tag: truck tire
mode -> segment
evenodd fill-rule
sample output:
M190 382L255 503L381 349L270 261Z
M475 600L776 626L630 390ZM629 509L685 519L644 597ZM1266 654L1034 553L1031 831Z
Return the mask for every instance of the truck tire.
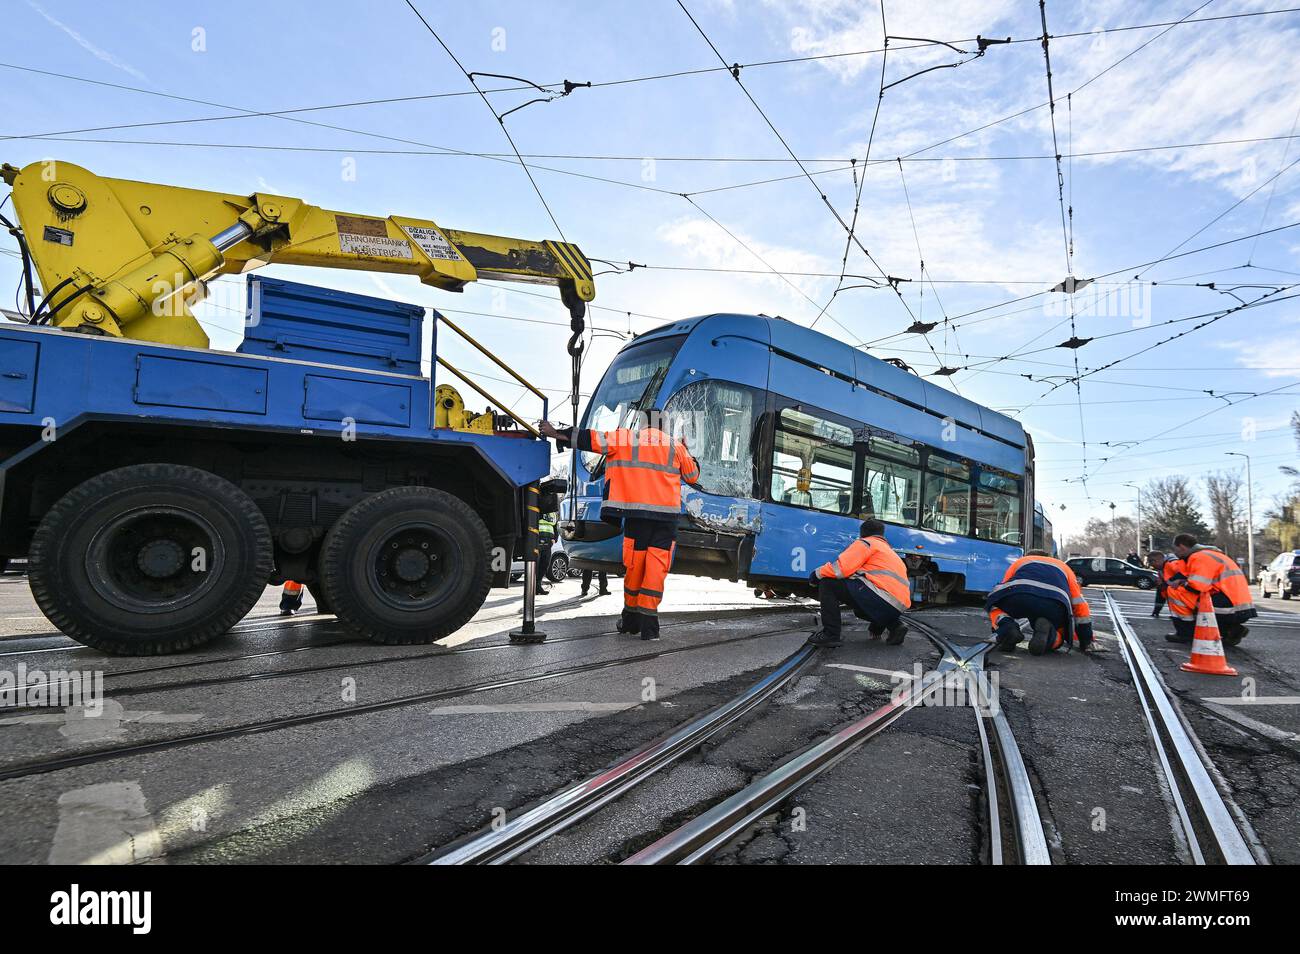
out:
M29 584L39 608L58 629L81 643L116 655L154 655L178 652L196 647L226 632L255 606L273 569L272 538L266 520L253 501L235 485L205 470L173 464L141 464L116 469L93 477L65 494L43 517L29 549Z
M351 507L331 528L324 541L321 559L321 583L328 603L345 626L374 641L391 645L430 643L457 631L481 608L490 587L490 535L482 520L466 503L451 494L425 487L399 487L372 495Z

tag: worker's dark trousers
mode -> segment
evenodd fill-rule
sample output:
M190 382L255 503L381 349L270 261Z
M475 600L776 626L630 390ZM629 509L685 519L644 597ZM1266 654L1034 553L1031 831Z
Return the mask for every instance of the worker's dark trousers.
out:
M1012 592L1000 597L993 605L1000 609L1014 620L1027 620L1032 624L1039 618L1047 619L1055 631L1068 625L1070 615L1065 605L1058 600L1035 594L1019 592Z
M677 528L675 522L628 517L624 522L623 562L625 567L623 624L624 632L657 635L659 630L658 611L675 546Z
M857 579L844 580L824 577L819 580L819 597L821 609L821 625L824 632L831 637L840 637L842 627L840 605L848 605L869 622L874 631L892 628L899 620L901 612Z
M282 613L293 613L302 608L304 586L294 581L285 581L279 608Z
M586 595L589 591L594 575L597 579L598 583L598 593L603 595L608 593L608 581L607 574L602 571L582 570L582 575L581 594Z

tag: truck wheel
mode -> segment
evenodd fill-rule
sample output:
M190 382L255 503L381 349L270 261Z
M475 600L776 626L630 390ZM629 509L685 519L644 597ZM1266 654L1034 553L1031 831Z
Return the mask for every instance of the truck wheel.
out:
M489 561L491 542L488 530L477 514L459 498L433 488L401 487L377 493L352 506L331 528L325 538L321 559L322 583L327 601L344 625L374 641L392 645L429 643L455 632L481 608L491 584Z
M170 464L143 464L120 468L95 476L67 493L46 513L33 538L29 554L29 582L37 604L53 624L70 637L110 654L155 655L191 649L227 631L255 606L273 569L272 537L263 514L242 490L220 477L197 468Z

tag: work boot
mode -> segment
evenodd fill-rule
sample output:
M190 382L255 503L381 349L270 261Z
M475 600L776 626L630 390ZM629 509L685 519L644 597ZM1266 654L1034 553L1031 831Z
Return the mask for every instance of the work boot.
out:
M1042 655L1048 651L1055 639L1055 628L1047 618L1037 618L1033 624L1033 634L1029 642L1029 652L1036 656Z
M1242 625L1237 625L1222 634L1221 638L1224 644L1228 646L1237 646L1245 637L1248 633L1248 628Z
M999 625L996 631L996 648L1000 651L1006 653L1013 653L1022 637L1019 626L1009 619L1004 619Z
M1077 647L1080 652L1088 652L1093 644L1093 639L1092 635L1084 635L1076 631L1075 635L1077 642Z
M606 596L611 595L611 591L606 588L602 588L597 591L597 596Z
M638 635L641 631L640 615L624 609L621 617L617 625L617 632L624 634Z
M900 620L892 626L888 628L888 636L886 640L886 645L896 646L902 644L908 632L908 626Z
M1185 636L1176 632L1165 635L1165 640L1171 643L1180 644L1191 644L1193 640L1191 636Z
M580 597L584 597L588 596L589 592L589 587L584 587L580 589Z
M869 625L868 631L871 637L878 638L885 632L886 626L874 622Z
M843 644L842 636L838 634L831 634L823 629L818 629L812 633L807 641L809 645L824 647L836 647Z
M660 640L659 622L656 616L648 616L642 621L640 635L641 641L656 641Z

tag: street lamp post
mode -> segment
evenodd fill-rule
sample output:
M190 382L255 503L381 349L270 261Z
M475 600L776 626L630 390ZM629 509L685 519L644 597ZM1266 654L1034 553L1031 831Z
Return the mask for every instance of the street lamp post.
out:
M1255 556L1253 510L1253 490L1251 478L1251 461L1249 455L1241 452L1225 452L1230 456L1242 456L1246 461L1246 473L1248 516L1247 536L1248 552L1248 580L1252 583L1255 579Z
M1119 540L1116 525L1116 503L1112 501L1109 505L1111 511L1112 537L1114 541L1115 552L1113 555L1118 558Z
M1140 486L1133 483L1125 483L1123 486L1135 489L1137 493L1136 512L1136 534L1137 545L1135 552L1141 553L1142 547L1141 521L1142 517L1141 504L1141 490Z

